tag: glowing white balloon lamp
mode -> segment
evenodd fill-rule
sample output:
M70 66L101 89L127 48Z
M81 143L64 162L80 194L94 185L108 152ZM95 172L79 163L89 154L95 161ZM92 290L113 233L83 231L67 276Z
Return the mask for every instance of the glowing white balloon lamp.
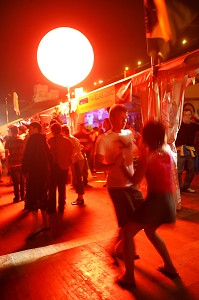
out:
M52 30L45 35L42 39L38 47L37 54L37 59L39 67L44 76L51 81L55 83L64 87L71 87L77 84L86 78L90 72L93 66L94 60L94 54L93 49L89 41L82 33L75 29L67 27L61 27Z

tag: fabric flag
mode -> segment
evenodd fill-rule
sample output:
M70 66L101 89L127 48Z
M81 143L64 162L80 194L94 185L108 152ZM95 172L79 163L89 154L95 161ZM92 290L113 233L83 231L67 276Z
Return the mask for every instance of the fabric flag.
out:
M195 0L191 3L184 0L144 0L145 23L147 43L147 48L148 54L155 62L159 59L166 59L170 51L170 46L175 44L179 33L187 27L194 19L197 15L198 11L194 9L193 4Z
M13 103L14 109L16 113L16 115L20 115L19 107L18 96L16 92L13 92Z
M132 80L127 81L129 82L124 82L122 85L119 83L115 85L115 103L119 103L130 102L132 101Z

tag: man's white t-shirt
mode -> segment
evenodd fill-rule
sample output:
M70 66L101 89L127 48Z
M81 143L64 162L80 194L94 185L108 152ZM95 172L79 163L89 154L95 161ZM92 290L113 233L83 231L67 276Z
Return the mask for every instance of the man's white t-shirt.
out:
M131 131L126 128L119 133L114 132L111 130L99 136L97 140L96 147L96 154L101 154L104 158L103 164L111 164L115 162L116 158L120 155L124 158L124 163L128 172L133 176L134 172L133 161L133 151L135 150L136 146L134 142L134 137ZM124 174L121 169L120 165L115 164L106 172L108 173L107 180L107 188L119 188L131 186L132 184Z

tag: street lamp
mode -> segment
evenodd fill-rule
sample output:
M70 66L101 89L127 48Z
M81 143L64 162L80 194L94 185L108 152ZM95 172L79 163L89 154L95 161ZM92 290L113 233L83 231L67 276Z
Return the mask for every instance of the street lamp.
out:
M97 86L98 84L102 84L103 82L103 80L98 80L98 82L94 82L94 85Z
M77 84L86 78L90 72L93 66L94 60L94 54L93 49L89 41L82 33L75 29L67 27L61 27L52 30L45 35L40 42L37 52L37 59L39 67L44 76L51 81L68 89L68 98L70 98L69 88Z
M124 78L128 77L127 76L127 72L129 69L129 67L125 67L124 72Z
M187 44L187 40L185 39L183 39L182 42L183 45Z

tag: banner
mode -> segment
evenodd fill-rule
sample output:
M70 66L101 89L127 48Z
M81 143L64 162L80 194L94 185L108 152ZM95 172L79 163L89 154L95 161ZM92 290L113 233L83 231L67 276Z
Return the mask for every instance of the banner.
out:
M175 44L180 31L184 30L195 18L197 16L198 12L193 5L195 1L186 4L181 0L144 0L145 26L146 31L147 47L148 54L155 62L160 58L164 60L168 57L170 50L171 44Z
M20 115L19 104L18 100L18 96L16 92L13 92L13 106L16 113L16 115Z
M86 95L82 96L78 98L79 102L78 104L77 113L83 113L95 110L98 110L102 108L107 108L112 106L113 104L118 103L124 103L131 102L132 100L132 79L128 80L114 84L98 90L91 92Z
M77 110L78 115L79 114L84 113L90 111L96 110L102 108L106 108L112 106L115 102L115 89L114 85L94 91L87 94L83 96L78 98L79 102Z
M132 80L128 80L130 81L124 81L126 82L119 83L115 85L115 103L124 103L131 102L132 100Z

